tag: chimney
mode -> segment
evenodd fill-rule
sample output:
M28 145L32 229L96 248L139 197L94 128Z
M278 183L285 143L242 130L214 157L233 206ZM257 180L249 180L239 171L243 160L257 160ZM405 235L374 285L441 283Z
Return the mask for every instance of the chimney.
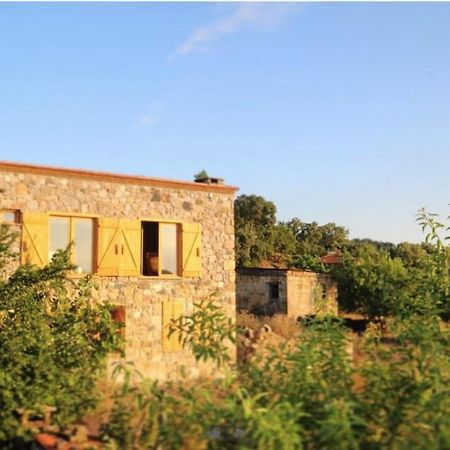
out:
M197 183L216 185L224 185L224 180L223 178L219 178L207 176L203 177L196 177L194 181Z

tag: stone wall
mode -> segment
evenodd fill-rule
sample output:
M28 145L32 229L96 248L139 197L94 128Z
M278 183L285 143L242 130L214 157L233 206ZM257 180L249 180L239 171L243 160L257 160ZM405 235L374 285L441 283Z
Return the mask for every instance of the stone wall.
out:
M236 272L236 302L238 310L245 310L251 313L260 315L287 314L287 293L286 272L282 270L270 269L238 269ZM279 299L271 299L269 294L270 284L278 284L279 288Z
M245 310L251 313L261 315L284 314L296 318L312 314L330 313L337 314L337 286L327 275L298 270L265 269L249 268L247 269L238 269L236 277L236 300L238 310ZM279 283L279 296L277 300L269 298L269 287L270 283Z
M235 317L234 215L233 211L234 187L197 186L192 183L162 182L152 179L112 176L92 173L52 169L4 166L0 163L0 189L4 190L2 197L2 208L17 209L23 212L86 214L95 217L111 217L115 218L169 220L201 224L202 277L198 278L126 277L95 277L99 288L94 293L94 298L125 306L126 312L126 359L134 362L137 369L147 376L157 379L175 378L184 365L188 374L195 376L210 370L206 365L198 366L188 351L166 353L162 352L162 303L168 300L183 300L187 314L192 311L194 302L207 297L217 291L217 298L230 317Z
M337 288L335 284L328 275L305 271L293 270L287 271L287 285L288 305L287 312L288 316L296 318L308 315L323 314L327 313L334 314L338 314L337 301Z

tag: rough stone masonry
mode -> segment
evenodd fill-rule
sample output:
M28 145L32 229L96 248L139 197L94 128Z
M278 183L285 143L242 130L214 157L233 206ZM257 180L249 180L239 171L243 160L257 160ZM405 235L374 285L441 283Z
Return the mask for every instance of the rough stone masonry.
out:
M178 378L183 365L187 374L194 377L209 372L212 368L205 364L196 364L189 351L163 352L162 308L165 301L177 300L183 303L185 312L193 311L193 303L214 293L229 317L235 318L235 267L234 244L234 216L233 207L235 188L228 186L220 186L114 174L0 162L0 187L3 191L1 208L10 210L51 214L86 215L95 219L103 217L129 219L166 220L201 224L201 276L196 278L183 277L107 276L93 275L98 287L94 292L94 298L125 306L126 316L125 336L126 342L126 360L134 362L138 370L146 376L156 379ZM19 220L18 229L22 228Z

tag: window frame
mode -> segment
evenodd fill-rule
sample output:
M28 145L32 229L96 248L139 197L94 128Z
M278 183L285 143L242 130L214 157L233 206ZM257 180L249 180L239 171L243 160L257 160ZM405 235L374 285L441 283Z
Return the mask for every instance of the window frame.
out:
M17 225L21 224L21 213L20 209L8 208L6 208L1 210L2 218L1 216L0 223L2 224L13 225ZM3 215L7 213L11 213L15 216L14 217L13 221L5 220Z
M75 234L75 228L74 224L77 219L91 219L93 224L92 229L92 272L78 272L75 270L70 271L69 276L74 277L83 277L87 275L94 275L97 273L98 263L98 215L82 213L52 212L48 212L48 250L50 254L51 234L51 218L69 218L69 239L68 244L73 243ZM77 265L74 259L74 254L72 251L70 263Z
M182 224L179 220L154 218L140 218L141 228L141 244L140 267L140 276L146 279L151 278L178 279L182 278ZM158 224L158 275L144 275L144 234L143 223L151 223L149 222ZM165 274L161 273L161 268L162 266L159 262L162 261L162 234L160 228L160 224L176 225L176 274Z

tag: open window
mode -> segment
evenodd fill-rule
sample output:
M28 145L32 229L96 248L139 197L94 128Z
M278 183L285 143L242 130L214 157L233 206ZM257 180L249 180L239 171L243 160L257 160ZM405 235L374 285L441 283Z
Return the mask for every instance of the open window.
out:
M155 276L174 275L176 276L180 274L180 225L175 223L154 222L142 221L142 259L141 268L143 276Z

